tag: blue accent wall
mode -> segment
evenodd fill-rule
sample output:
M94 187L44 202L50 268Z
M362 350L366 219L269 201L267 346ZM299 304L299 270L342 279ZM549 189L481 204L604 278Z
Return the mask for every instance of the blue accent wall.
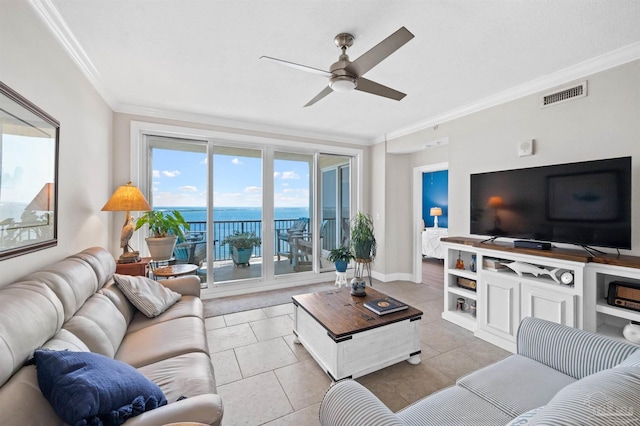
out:
M423 173L422 186L422 192L423 196L422 203L422 217L426 227L433 227L434 223L434 218L429 215L431 207L442 207L443 215L438 218L438 226L441 228L448 228L448 170L434 172Z

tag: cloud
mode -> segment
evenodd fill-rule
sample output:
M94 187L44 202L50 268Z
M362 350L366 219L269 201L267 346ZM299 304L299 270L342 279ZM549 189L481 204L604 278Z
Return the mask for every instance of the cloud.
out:
M166 171L162 171L162 175L163 175L166 177L172 178L177 176L181 174L179 170L170 171L164 170Z
M232 164L237 165L239 165L244 164L237 158L233 158L235 159L231 160Z
M160 171L158 170L153 170L152 175L153 178L160 178Z
M274 179L276 179L280 177L281 173L276 171L275 173L274 171Z
M185 185L178 188L182 191L189 192L196 192L197 190L197 188L195 186L191 185Z
M244 192L261 192L261 188L256 186L249 186L244 189Z
M282 179L298 179L301 177L293 171L287 171L282 173Z

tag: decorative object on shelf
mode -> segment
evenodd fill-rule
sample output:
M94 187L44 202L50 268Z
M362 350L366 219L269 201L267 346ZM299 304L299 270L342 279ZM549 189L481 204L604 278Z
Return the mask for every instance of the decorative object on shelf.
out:
M350 294L354 296L361 297L366 296L366 280L362 277L354 277L351 281L351 289Z
M135 220L131 215L131 211L149 211L151 208L146 199L139 189L129 182L125 185L119 186L101 210L104 211L122 211L126 212L124 224L121 232L120 245L123 251L117 263L134 263L140 260L139 252L131 249L129 242L135 229L133 221Z
M377 248L374 232L373 220L370 216L360 212L351 220L351 243L355 257L358 259L375 259Z
M465 301L467 300L462 297L458 297L456 301L456 310L459 311L466 311L469 307L468 303Z
M335 264L336 271L341 272L346 272L347 267L349 262L355 259L353 253L349 247L342 246L331 250L329 255L327 259Z
M607 298L607 304L636 311L640 311L640 284L638 283L617 281L611 281L609 284Z
M430 216L433 216L434 218L434 228L438 228L438 217L441 216L442 216L442 209L439 207L432 207L430 210Z
M155 261L166 260L171 258L178 238L185 239L185 237L183 229L189 230L190 226L185 220L179 211L175 210L171 212L159 211L148 211L136 221L135 231L147 224L149 228L149 232L150 236L146 238L147 245L152 258Z
M560 268L556 268L552 270L548 270L542 267L527 263L526 262L514 261L515 262L503 263L503 264L514 271L521 278L523 273L531 274L537 277L540 275L547 275L551 278L557 283L560 283L556 275Z
M477 315L476 305L476 301L472 301L469 308L470 310L471 316L475 318Z
M459 254L455 264L455 269L458 269L463 270L464 268L464 262L461 257L461 251L459 251Z
M634 321L630 321L623 329L623 336L629 341L635 344L640 344L640 323Z
M476 266L477 255L476 254L472 254L471 258L470 269L472 272L476 272L477 267Z
M458 287L473 291L475 292L477 287L477 282L474 280L469 279L462 277L457 277L456 283Z
M569 285L573 284L574 279L574 275L573 274L571 271L564 271L560 276L560 280L562 284Z
M253 232L247 232L235 231L234 234L227 237L220 244L229 244L231 251L231 256L235 266L241 266L239 265L249 266L249 261L253 252L254 247L261 245L261 239Z

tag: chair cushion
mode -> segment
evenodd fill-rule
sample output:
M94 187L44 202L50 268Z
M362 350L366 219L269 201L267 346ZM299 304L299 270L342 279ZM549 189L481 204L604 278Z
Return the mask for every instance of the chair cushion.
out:
M167 400L159 387L129 365L98 354L83 352L36 350L34 354L39 385L42 392L60 418L72 425L96 424L119 425L123 423L129 418L166 404Z
M581 424L593 426L623 425L640 424L640 367L627 366L608 369L588 376L560 390L543 409L531 420L531 425L557 426L573 424Z
M144 276L132 276L115 274L114 278L120 289L134 306L148 317L151 318L158 316L180 299L181 295L165 287L161 284Z
M520 415L507 424L507 426L527 426L531 425L531 421L536 415L538 413L544 409L544 406L541 406L528 411Z
M459 379L457 384L467 389L495 406L513 418L532 409L546 404L557 391L576 381L576 379L528 358L518 355L514 355L481 369Z
M462 425L506 425L512 418L491 404L469 391L459 386L453 386L435 393L395 413L406 426L421 426Z

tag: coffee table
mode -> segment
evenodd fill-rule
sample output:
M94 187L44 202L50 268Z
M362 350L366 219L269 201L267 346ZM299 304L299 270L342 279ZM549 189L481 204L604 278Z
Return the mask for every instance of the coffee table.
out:
M197 265L187 264L174 264L176 265L171 265L157 268L152 271L154 276L163 278L176 277L184 275L193 274L197 271L198 267Z
M368 287L366 297L352 296L347 288L293 296L294 312L294 342L302 344L305 348L334 381L346 378L356 378L404 360L417 365L420 361L420 320L423 312L411 306L406 310L381 316L363 307L364 302L386 297L383 293Z

